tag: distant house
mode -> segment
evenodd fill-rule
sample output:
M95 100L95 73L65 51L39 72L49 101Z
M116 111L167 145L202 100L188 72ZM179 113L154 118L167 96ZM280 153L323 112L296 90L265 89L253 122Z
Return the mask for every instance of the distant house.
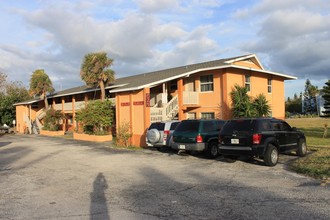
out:
M320 116L325 116L325 114L323 113L326 109L324 107L325 101L323 97L322 98L323 94L322 89L319 94L316 96L317 110L317 114Z
M232 115L230 94L235 84L248 87L249 95L253 97L261 93L265 95L270 104L273 117L284 118L285 112L284 81L296 79L295 77L280 73L265 70L255 54L241 56L188 65L130 76L116 79L114 83L106 88L108 96L115 103L116 123L117 127L126 122L130 122L132 134L131 145L145 146L145 133L151 122L169 120L175 118L179 120L197 118L211 118L230 119ZM48 101L54 109L60 110L67 115L67 119L63 125L63 130L76 129L75 113L90 100L99 98L100 88L89 88L85 86L80 86L48 95ZM31 100L16 104L16 111L17 131L22 132L26 131L31 132L31 122L37 125L33 127L40 127L44 116L44 105L42 100Z

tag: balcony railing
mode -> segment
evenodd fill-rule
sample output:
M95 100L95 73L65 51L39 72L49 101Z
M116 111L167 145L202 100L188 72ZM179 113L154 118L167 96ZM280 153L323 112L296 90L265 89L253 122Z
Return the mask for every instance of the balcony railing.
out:
M190 91L183 91L183 104L186 105L198 105L199 103L199 96L198 92Z

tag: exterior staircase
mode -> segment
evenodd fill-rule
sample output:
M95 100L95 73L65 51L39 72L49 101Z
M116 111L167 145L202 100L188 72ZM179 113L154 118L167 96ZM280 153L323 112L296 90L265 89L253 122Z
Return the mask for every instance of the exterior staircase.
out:
M30 118L24 113L23 119L27 126L27 130L28 128L27 132L30 134L32 134L32 124Z
M41 130L43 126L40 121L46 116L46 112L45 108L40 109L36 114L36 118L34 122L33 120L32 127L32 132L35 134L40 134L40 130ZM48 109L52 108L50 107L50 105Z
M178 96L176 95L167 103L162 107L157 107L157 105L153 107L151 107L150 112L150 117L151 123L156 122L162 121L173 120L176 116L178 112L179 109L178 104Z

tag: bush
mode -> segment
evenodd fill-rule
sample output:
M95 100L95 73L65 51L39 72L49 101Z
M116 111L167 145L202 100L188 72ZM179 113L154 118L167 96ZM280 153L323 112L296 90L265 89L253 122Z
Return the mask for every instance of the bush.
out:
M49 109L46 113L46 115L44 119L44 123L43 130L53 131L57 131L60 130L60 120L64 119L64 116L61 111L52 109Z
M84 127L84 133L88 134L99 135L105 135L109 134L113 121L113 106L111 101L107 100L106 99L103 103L101 100L95 100L97 101L92 101L88 103L86 107L77 112L76 117L77 121L82 123Z
M116 145L119 146L125 145L123 146L128 147L129 145L129 140L132 136L133 135L130 131L130 124L127 122L123 122L119 127L116 136Z

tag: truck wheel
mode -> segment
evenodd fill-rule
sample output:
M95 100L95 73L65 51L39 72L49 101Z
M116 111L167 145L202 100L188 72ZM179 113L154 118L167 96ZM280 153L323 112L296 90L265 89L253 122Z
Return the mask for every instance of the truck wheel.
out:
M210 141L212 142L208 143L208 145L206 153L208 158L212 159L217 157L219 153L218 147L218 143L214 141Z
M296 152L298 156L302 157L306 156L307 152L307 145L305 141L306 140L300 140L298 144L298 148Z
M278 150L277 149L274 145L270 144L269 144L267 148L266 152L264 156L264 161L267 166L275 166L277 164L279 156Z

